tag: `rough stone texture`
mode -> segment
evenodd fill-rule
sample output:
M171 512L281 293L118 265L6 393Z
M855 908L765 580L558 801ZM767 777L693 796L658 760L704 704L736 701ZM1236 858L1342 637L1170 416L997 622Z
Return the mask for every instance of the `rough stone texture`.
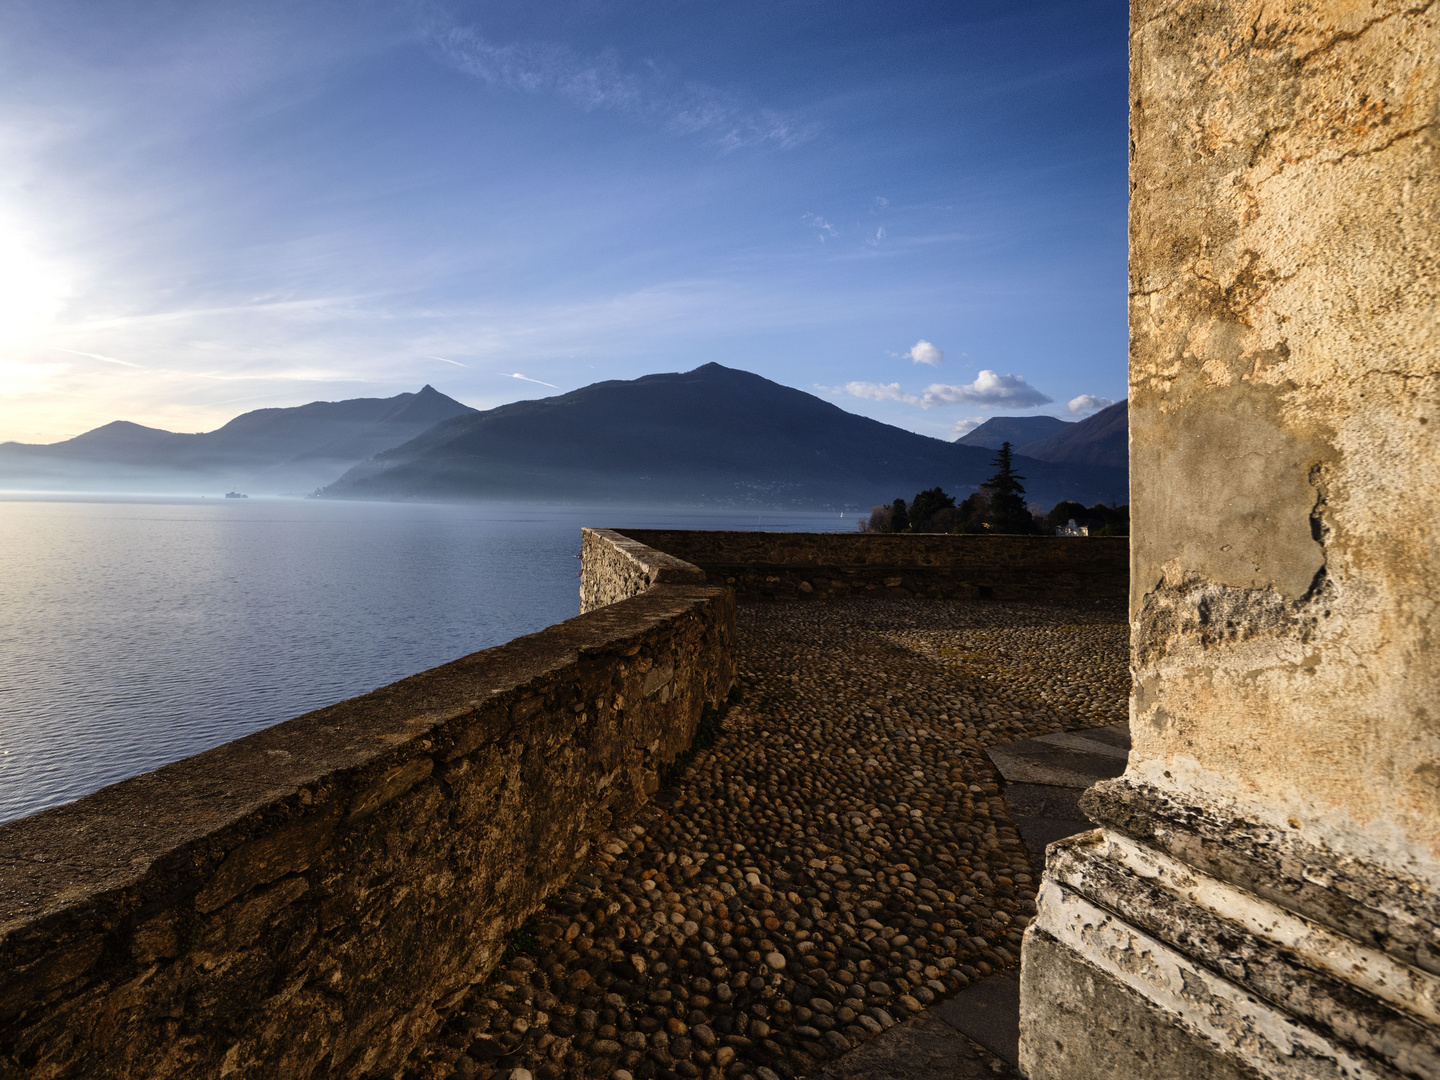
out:
M1090 1077L1120 1058L1135 1076L1440 1077L1440 643L1435 624L1440 595L1440 335L1435 268L1440 249L1440 6L1384 0L1138 0L1132 7L1131 387L1133 747L1125 777L1096 785L1079 804L1103 829L1053 844L1024 957L1021 1069L1035 1080Z
M657 787L657 771L689 746L706 703L722 701L734 680L734 607L727 589L661 583L638 596L294 720L0 828L0 1077L354 1077L393 1067L437 1021L436 1011L495 966L504 936L581 866L593 837L626 821Z
M953 599L1036 599L1125 597L1128 587L1128 540L1123 537L1056 537L918 534L786 533L625 529L624 536L669 553L702 568L712 584L730 584L741 600L816 599L850 596L918 596Z

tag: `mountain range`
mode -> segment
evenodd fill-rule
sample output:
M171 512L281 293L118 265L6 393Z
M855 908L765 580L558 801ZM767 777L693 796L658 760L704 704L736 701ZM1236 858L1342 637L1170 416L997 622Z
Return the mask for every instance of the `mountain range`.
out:
M1007 440L1016 454L1054 463L1124 469L1128 467L1128 420L1127 401L1122 400L1081 421L1071 422L1046 415L991 418L955 441L961 445L997 449Z
M491 497L675 503L723 506L867 507L938 485L964 496L993 474L993 451L928 437L847 412L815 396L742 371L711 363L689 372L648 375L635 380L602 382L550 398L518 402L446 420L413 440L355 466L321 492L324 497L446 500ZM1088 503L1127 500L1126 471L1108 466L1060 464L1022 457L1016 462L1032 499L1048 506L1065 498Z
M298 407L260 409L240 415L215 431L192 434L171 432L124 421L113 422L58 443L41 445L10 442L0 444L0 486L54 489L119 489L153 491L193 490L206 486L253 488L267 492L308 491L329 482L348 467L383 450L405 443L443 420L476 412L427 385L416 393L404 393L388 398L362 398L336 402L314 402Z
M968 445L972 435L1031 437L1015 461L1031 499L1048 507L1064 498L1085 503L1127 501L1127 472L1089 445L1087 432L1110 440L1113 425L1095 424L1106 412L1074 425L1051 417L996 418L958 442L945 442L847 412L824 400L753 374L712 363L691 371L596 383L568 393L477 411L425 385L418 393L249 411L212 432L186 435L119 421L50 445L0 443L0 487L63 490L194 491L233 488L256 494L317 492L326 498L449 501L499 497L559 502L620 502L722 507L867 508L938 485L962 498L994 473L990 445ZM1058 439L1053 461L1027 450Z

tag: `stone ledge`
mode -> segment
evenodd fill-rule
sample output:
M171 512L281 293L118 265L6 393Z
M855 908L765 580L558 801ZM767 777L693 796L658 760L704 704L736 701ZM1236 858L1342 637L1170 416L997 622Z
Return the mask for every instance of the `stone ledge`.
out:
M1086 960L1048 933L1033 926L1026 934L1021 979L1021 1059L1024 1075L1035 1077L1061 1076L1123 1080L1261 1080L1261 1073L1228 1053L1203 1034L1175 1022L1175 1018L1117 976Z
M1379 866L1312 844L1301 835L1171 794L1140 781L1123 778L1096 784L1082 799L1081 808L1091 819L1295 913L1384 952L1431 975L1440 975L1440 897L1420 882L1402 877L1391 868Z
M1117 921L1112 936L1133 932L1153 938L1194 966L1233 985L1253 1010L1276 1009L1278 1019L1260 1025L1272 1042L1279 1027L1288 1031L1275 1052L1284 1057L1299 1043L1331 1043L1328 1055L1335 1060L1376 1058L1408 1076L1440 1075L1440 982L1371 950L1121 837L1097 832L1053 845L1047 867L1044 926L1058 938L1083 943L1082 955L1090 959L1106 946L1087 903ZM1233 1017L1229 1029L1237 1045L1254 1046L1260 1035L1237 1028ZM1214 1027L1223 1008L1215 1005L1205 1022ZM1197 997L1187 991L1182 997L1193 1004ZM1068 916L1063 933L1055 925Z
M1401 1075L1430 1076L1431 1070L1404 1073L1325 1029L1313 1027L1237 983L1047 876L1036 917L1026 932L1022 970L1021 1071L1032 1074L1052 1035L1045 1017L1054 1015L1053 1004L1045 1003L1037 1013L1029 992L1037 980L1054 976L1036 969L1035 945L1049 946L1049 952L1064 951L1140 996L1175 1029L1210 1045L1209 1054L1220 1060L1227 1059L1274 1080L1400 1080ZM1096 843L1092 834L1059 843L1056 848Z

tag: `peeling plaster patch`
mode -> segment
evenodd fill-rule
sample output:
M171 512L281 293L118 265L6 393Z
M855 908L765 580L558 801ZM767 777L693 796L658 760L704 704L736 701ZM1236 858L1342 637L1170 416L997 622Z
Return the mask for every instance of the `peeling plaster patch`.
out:
M1132 625L1132 658L1137 669L1157 664L1180 644L1206 649L1262 638L1281 638L1306 645L1318 634L1322 621L1328 618L1335 590L1322 565L1316 572L1306 593L1296 601L1272 588L1242 589L1218 585L1191 575L1172 581L1170 575L1181 568L1167 564L1159 584L1144 596Z
M1173 390L1160 410L1132 407L1132 445L1143 461L1131 484L1137 524L1133 543L1137 565L1136 588L1158 580L1164 566L1176 565L1182 578L1196 577L1229 589L1273 590L1295 601L1307 595L1325 561L1325 551L1312 534L1311 519L1318 495L1310 477L1317 466L1338 454L1327 442L1287 421L1279 392L1267 387L1235 385L1209 388L1201 399Z

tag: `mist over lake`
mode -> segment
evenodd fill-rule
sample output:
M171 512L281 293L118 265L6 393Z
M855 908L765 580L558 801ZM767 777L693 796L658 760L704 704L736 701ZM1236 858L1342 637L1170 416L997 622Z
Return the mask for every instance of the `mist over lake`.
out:
M854 515L797 512L723 513L491 503L456 505L333 502L293 499L38 496L10 494L0 504L0 822L66 802L104 786L577 614L580 526L850 530Z

